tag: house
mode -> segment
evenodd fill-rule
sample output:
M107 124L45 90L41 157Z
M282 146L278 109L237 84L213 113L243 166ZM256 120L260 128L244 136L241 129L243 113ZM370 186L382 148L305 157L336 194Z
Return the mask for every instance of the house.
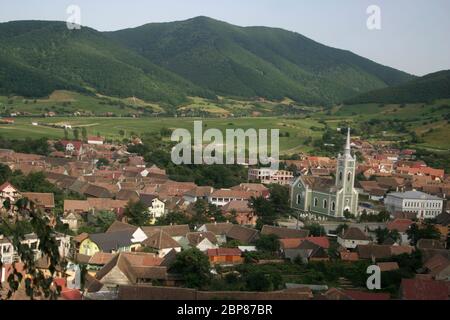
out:
M402 279L400 290L401 297L405 300L449 300L449 286L447 282L442 281L423 279L419 279Z
M217 206L222 207L232 201L249 201L253 197L258 195L254 192L244 191L240 190L224 189L216 190L208 196L208 202Z
M289 185L293 182L294 178L294 173L286 170L279 170L268 168L262 168L258 169L250 169L248 173L248 181L259 181L263 184L270 184Z
M150 215L150 219L149 223L153 225L156 221L156 220L164 216L165 214L165 203L158 198L159 197L155 195L145 194L141 194L140 196L140 200L146 207Z
M440 254L436 254L425 262L423 266L427 273L431 275L435 280L439 280L450 281L450 259Z
M199 200L203 200L207 201L209 196L214 192L214 188L212 187L196 187L184 193L183 197L186 202L190 203L194 203L198 201Z
M281 239L303 238L307 238L309 234L309 230L303 230L291 229L283 227L278 227L266 225L264 225L261 231L261 235L274 235Z
M298 248L303 241L309 241L327 250L330 248L330 243L328 238L326 237L307 237L305 238L289 238L281 239L279 240L280 244L280 248L282 251L288 249L294 249Z
M358 200L359 194L355 187L356 158L351 154L350 129L349 129L343 155L339 155L335 179L331 177L313 176L301 176L294 181L290 188L291 204L292 208L303 213L312 213L335 218L344 218L344 212L348 212L358 216Z
M79 253L84 255L91 256L98 252L114 253L121 252L134 252L140 247L142 242L147 239L147 235L139 228L134 229L136 230L130 229L110 232L109 230L105 233L91 234L80 243Z
M342 261L353 262L357 261L359 260L359 256L357 252L343 251L341 251L340 254L340 258Z
M403 212L415 214L417 219L430 219L435 218L443 212L443 200L444 199L418 191L408 191L400 193L398 192L388 194L385 200L385 206L388 212L392 215L397 212Z
M371 260L375 260L391 258L393 256L404 254L410 254L413 252L414 248L410 246L401 246L381 245L369 244L367 245L358 245L356 250L360 259Z
M381 272L386 272L399 270L399 266L397 262L379 262L381 263L377 263L377 265L380 269Z
M87 143L91 145L103 145L104 143L104 139L101 137L93 136L89 136L87 139Z
M347 290L334 288L330 288L323 296L328 300L358 300L362 301L367 300L371 301L382 300L390 300L390 295L387 293L368 292L364 291L356 290Z
M417 249L421 250L426 249L430 249L441 250L445 249L445 246L443 242L439 240L431 239L420 239L417 243L416 245Z
M0 258L2 263L12 263L21 260L14 248L13 244L4 235L0 235ZM37 235L33 233L29 234L26 234L20 242L23 246L28 246L31 250L35 260L36 261L42 257L42 252L39 248L40 241ZM57 241L58 251L60 257L66 257L69 253L71 240L70 236L58 233L55 233L55 240Z
M0 120L0 124L14 124L15 122L15 120L11 118L1 118Z
M219 223L205 224L198 228L197 231L204 232L211 232L215 234L216 238L218 241L219 245L223 244L227 242L227 238L226 236L233 226L233 224L226 222L228 223Z
M81 154L83 150L82 142L81 141L77 141L61 140L61 143L64 147L65 151L69 153L73 153L75 152L79 154Z
M311 241L307 240L303 240L298 247L291 249L284 249L283 252L286 259L293 261L299 257L303 262L303 263L307 263L311 261L328 261L329 257L325 248Z
M186 235L187 243L188 247L196 248L203 252L204 252L210 249L214 249L218 248L218 241L214 233L210 232L191 232Z
M217 248L215 249L211 249L207 250L207 254L210 262L213 265L234 265L243 263L244 259L242 257L242 253L239 249L235 248Z
M361 229L353 227L351 227L339 234L337 240L339 244L343 247L347 249L355 249L357 246L362 245L368 245L371 241L371 240Z
M11 184L8 182L4 182L0 187L0 199L2 203L2 205L5 200L9 200L12 204L13 203L18 199L21 197L20 193L17 188L16 188Z
M409 244L410 241L409 241L408 237L407 232L411 226L414 222L412 220L408 219L407 219L398 218L394 220L389 222L388 221L387 228L389 231L397 230L400 235L401 239L400 240L401 244Z
M68 212L64 213L60 220L61 220L62 223L68 225L69 229L73 231L77 231L79 228L82 221L82 219L81 215L75 212Z
M239 225L255 226L258 218L250 206L248 201L232 201L222 207L222 211L225 216L234 218Z
M258 230L238 225L232 225L232 226L226 234L226 238L229 240L236 240L243 244L250 244L257 240L259 237L259 232Z
M25 192L21 195L25 198L26 198L33 204L35 208L44 210L49 211L55 208L54 195L53 193L43 193Z
M180 252L182 248L181 244L175 240L166 232L162 229L156 229L150 233L146 232L148 238L141 243L144 248L149 248L154 250L158 257L162 258L166 256L170 252L173 250Z
M259 193L258 194L263 197L267 199L270 195L270 190L264 185L260 183L242 183L237 186L232 187L231 189L234 190L240 190Z
M12 264L14 261L16 257L15 258L15 253L13 245L9 240L9 239L5 238L4 235L0 234L0 262L3 264Z
M122 189L118 192L117 192L115 197L117 201L118 200L129 201L136 202L140 200L140 197L137 191L135 190L126 189Z
M167 267L161 265L163 259L157 257L153 254L145 253L137 253L121 252L112 259L102 268L95 274L95 278L90 281L86 295L89 299L90 294L101 293L115 292L120 285L141 284L151 283L156 280L161 281L167 280L168 276L167 271Z

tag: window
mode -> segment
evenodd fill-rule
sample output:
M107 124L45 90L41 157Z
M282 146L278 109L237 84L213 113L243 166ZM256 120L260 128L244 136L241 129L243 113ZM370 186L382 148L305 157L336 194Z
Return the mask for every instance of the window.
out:
M348 173L348 176L347 179L349 183L351 180L351 173Z
M297 204L300 204L301 200L301 196L299 193L297 196Z
M327 200L323 200L323 208L326 209L328 208L328 204Z
M339 181L342 181L343 177L343 173L341 171L339 174Z
M317 207L318 205L318 199L316 198L314 198L314 207Z
M336 205L335 201L333 201L331 207L332 211L335 211L336 207Z

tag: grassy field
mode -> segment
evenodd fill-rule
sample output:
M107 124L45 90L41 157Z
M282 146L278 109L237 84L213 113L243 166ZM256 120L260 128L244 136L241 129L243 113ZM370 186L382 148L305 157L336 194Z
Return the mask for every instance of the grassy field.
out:
M227 129L278 129L283 137L280 137L280 150L286 152L291 153L299 151L307 151L311 148L302 144L306 138L311 137L315 139L320 137L322 133L310 130L311 126L322 127L324 126L315 120L307 119L298 120L272 117L262 118L210 119L188 118L104 118L96 117L82 118L68 117L64 118L16 118L14 124L8 125L0 125L0 135L11 139L15 138L22 139L29 137L37 138L41 137L56 138L64 138L64 130L61 128L54 128L41 125L36 126L31 123L36 122L43 124L59 125L60 126L69 125L73 128L78 127L85 127L89 135L95 135L99 134L109 139L118 140L122 139L119 133L122 129L127 136L149 132L158 132L163 128L173 129L180 128L185 128L192 132L195 120L203 120L204 130L215 128L223 132Z
M343 121L348 122L351 126L360 127L362 123L371 119L386 120L398 119L405 122L409 131L415 131L421 138L419 146L435 150L450 150L450 126L445 118L450 112L450 99L442 100L427 104L384 105L374 104L339 106L326 110L314 107L295 106L303 116L298 118L280 116L238 117L246 114L261 115L276 113L277 109L293 106L293 101L286 99L280 102L273 102L264 100L246 101L222 97L215 101L193 97L188 104L177 107L178 114L184 114L198 118L187 117L169 118L154 117L130 118L129 114L138 114L145 110L151 113L158 113L164 110L159 106L133 98L121 99L101 96L93 97L66 91L56 91L50 97L36 100L26 100L20 97L0 97L0 111L7 115L13 111L20 111L29 115L28 117L17 117L14 125L0 125L0 136L22 139L29 137L63 138L64 134L63 129L31 124L35 122L53 125L70 125L74 127L86 127L90 135L100 134L108 139L122 140L119 131L124 130L127 136L149 132L158 132L163 128L173 129L180 128L192 130L194 120L202 119L206 128L217 128L223 131L227 129L281 129L280 148L283 153L307 152L311 150L312 146L305 146L304 141L310 136L314 141L322 136L320 129L324 127L324 123L333 128L341 126ZM51 118L42 118L42 114L49 111L71 114L78 111L82 114L101 115L112 112L116 117L91 116L87 117L60 116ZM393 131L387 132L387 136L397 134Z
M301 111L314 111L318 109L298 105L293 101L288 99L278 102L263 100L243 100L221 97L216 100L212 100L196 97L189 97L188 103L174 107L163 106L147 102L134 97L119 98L101 95L85 95L74 92L61 90L53 92L50 96L36 99L29 99L18 96L7 97L0 95L0 113L6 116L15 113L31 116L41 116L49 112L53 112L60 117L69 116L76 113L89 116L104 116L110 113L119 116L142 115L161 114L168 111L171 115L176 113L180 116L220 117L261 115L272 116L284 114L284 108L295 108Z

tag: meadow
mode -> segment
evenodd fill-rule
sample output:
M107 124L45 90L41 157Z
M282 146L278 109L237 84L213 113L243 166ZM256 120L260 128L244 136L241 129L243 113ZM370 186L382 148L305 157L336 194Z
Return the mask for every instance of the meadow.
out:
M194 121L199 120L203 122L204 130L215 128L224 132L228 129L241 129L246 130L252 128L257 129L280 129L280 151L287 153L312 150L302 143L309 137L316 139L321 137L321 132L311 130L311 127L325 127L316 120L306 119L299 120L275 117L253 118L231 118L227 119L211 118L204 119L198 118L124 118L87 117L85 118L67 117L58 118L16 118L14 124L0 125L0 136L11 139L39 138L44 137L57 139L64 137L64 125L74 128L86 128L88 135L99 135L112 140L122 140L121 131L123 131L125 137L147 133L160 132L162 128L171 129L183 128L192 132L194 127ZM60 128L49 127L42 124L62 126ZM72 134L69 129L69 138ZM34 126L33 123L40 123Z
M416 133L420 138L417 146L436 151L450 151L450 127L449 123L450 99L436 101L432 103L398 104L361 104L328 108L299 106L289 99L277 102L260 99L256 101L249 101L220 97L215 101L191 96L189 103L177 107L173 110L179 117L161 117L157 115L165 110L161 106L133 98L122 99L104 96L89 96L67 91L56 91L48 97L34 100L16 96L10 97L0 96L0 111L7 117L13 112L19 112L27 117L17 117L12 125L0 124L0 136L11 139L40 138L64 138L62 126L85 127L89 135L101 135L108 139L118 141L135 134L160 132L162 128L169 129L184 128L192 131L194 120L202 120L205 128L217 128L223 132L227 129L279 129L281 134L280 141L280 149L282 153L308 152L313 150L313 142L321 138L325 124L333 129L346 125L363 130L366 122L373 120L383 121L396 119L404 124L408 131ZM386 135L402 141L407 135L398 132L397 127L388 128ZM54 111L58 117L43 117L43 113ZM44 125L58 125L62 128L56 128ZM115 117L105 117L106 113ZM305 140L311 140L306 146ZM73 115L78 112L78 116Z

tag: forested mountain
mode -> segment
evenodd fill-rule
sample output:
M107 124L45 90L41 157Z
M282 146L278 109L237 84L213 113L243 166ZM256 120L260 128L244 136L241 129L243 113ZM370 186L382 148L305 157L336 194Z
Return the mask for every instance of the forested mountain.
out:
M283 30L263 27L239 27L204 17L200 17L184 21L143 25L137 28L104 33L83 26L80 30L67 30L65 22L37 21L19 21L0 24L0 95L16 94L29 97L44 96L57 89L63 89L121 97L135 96L147 101L178 105L186 101L187 96L198 96L212 98L216 95L245 98L260 97L277 100L287 97L299 102L311 104L332 104L368 91L402 83L414 78L408 74L376 63L347 51L335 49L322 45L299 34Z
M149 24L137 28L108 33L109 36L156 64L220 95L251 97L259 96L274 99L290 98L307 103L325 103L336 102L363 92L401 83L414 78L410 75L378 64L347 51L327 47L296 33L278 29L263 27L239 27L205 17L198 17L187 21Z
M413 80L404 84L391 87L366 93L346 101L347 104L372 103L408 103L431 102L438 99L450 98L450 70L439 71Z
M166 102L172 104L177 104L183 102L188 94L195 95L202 95L203 91L180 77L153 64L146 59L123 47L106 37L101 33L90 28L84 27L79 30L68 30L64 22L25 21L0 24L0 94L18 94L26 96L42 96L50 94L54 89L65 89L90 92L97 92L107 95L122 97L136 96L151 101Z

